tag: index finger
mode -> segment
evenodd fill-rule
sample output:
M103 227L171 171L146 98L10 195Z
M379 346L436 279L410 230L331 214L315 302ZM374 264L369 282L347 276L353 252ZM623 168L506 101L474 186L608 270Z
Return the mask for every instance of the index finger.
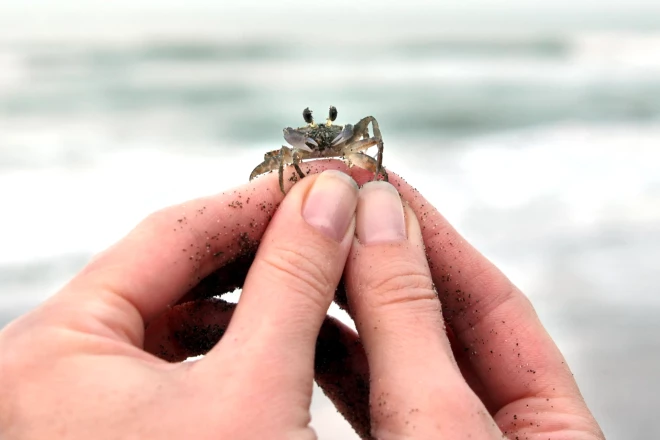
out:
M119 335L141 333L145 325L208 275L244 254L253 254L270 220L284 196L279 187L277 173L271 173L232 190L169 207L150 215L125 237L109 249L98 255L54 300L73 304L77 315L82 307L89 306L97 310L111 308L103 316L113 315L111 328ZM318 173L328 169L346 171L346 166L338 160L322 160L311 163L307 173ZM292 186L285 177L286 187ZM101 301L105 307L95 307ZM103 295L98 294L99 289L103 291ZM90 296L90 290L97 292Z

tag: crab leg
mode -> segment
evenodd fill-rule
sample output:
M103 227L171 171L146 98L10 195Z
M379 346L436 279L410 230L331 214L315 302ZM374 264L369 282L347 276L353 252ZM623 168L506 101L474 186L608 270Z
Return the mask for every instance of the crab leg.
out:
M283 155L284 147L280 150L279 157L279 172L278 176L279 180L279 185L282 192L285 193L284 189L283 180L283 170L284 164Z
M299 165L301 159L299 154L296 150L293 153L293 165L295 169L300 177L300 178L304 178L305 176L304 172L301 169Z
M377 140L373 138L358 140L346 145L344 149L346 155L357 152L365 150L377 144Z
M375 137L353 141L344 147L345 155L349 162L368 170L374 172L374 180L378 179L378 174L382 174L385 181L388 181L388 174L384 167L382 167L382 149L383 147L382 140ZM379 147L379 153L376 159L361 152L375 145Z
M300 178L304 178L305 174L302 170L299 165L302 159L311 156L304 151L301 151L284 146L280 150L276 150L269 152L264 155L264 161L255 168L250 175L250 181L257 176L277 169L279 174L279 180L280 188L285 194L283 180L284 166L292 163Z
M288 164L292 162L292 150L284 145L280 150L276 150L269 152L264 155L264 161L255 168L250 175L250 180L259 175L279 168L280 162L284 162Z
M372 126L374 135L371 139L375 140L378 148L377 159L377 165L374 177L374 180L377 179L379 174L382 174L385 181L387 181L388 177L387 173L382 166L384 145L383 144L382 135L377 120L372 116L367 116L359 121L353 128L354 136L365 138L369 138L368 127L370 122Z
M287 164L292 162L294 167L300 178L304 178L306 176L299 166L300 160L300 152L294 149L293 151L289 150L292 155L292 161L288 161ZM284 162L283 157L283 150L287 147L283 147L280 151L279 158L279 176L278 174L280 188L283 194L285 194L283 178L285 160Z
M375 173L377 168L377 161L372 157L362 152L356 152L347 154L347 158L349 162L349 165L355 165L359 167Z

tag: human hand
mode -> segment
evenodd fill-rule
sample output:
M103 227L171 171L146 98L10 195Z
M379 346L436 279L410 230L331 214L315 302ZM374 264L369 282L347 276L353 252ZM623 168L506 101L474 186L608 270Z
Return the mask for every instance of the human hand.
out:
M141 350L142 345L165 358L177 347L174 327L158 317L194 283L236 256L247 241L259 239L271 210L281 196L267 177L239 191L169 209L152 216L116 246L96 259L59 294L0 333L0 384L6 392L0 399L0 431L16 438L117 438L229 437L234 438L313 437L308 427L315 338L341 273L353 236L351 224L341 241L330 240L301 219L303 197L315 180L307 177L291 191L269 227L244 287L242 298L223 340L200 362L184 364L167 364ZM327 320L317 346L316 379L364 438L368 436L370 419L375 437L430 436L497 438L500 434L489 412L508 436L530 432L525 423L531 419L556 438L599 438L599 431L569 374L551 340L537 322L531 335L515 333L535 319L531 307L501 274L459 239L442 218L396 176L393 181L422 220L422 235L412 210L406 208L405 234L396 242L369 244L368 214L379 214L376 201L386 199L387 184L371 184L364 188L357 219L358 231L345 270L350 309L369 355L365 356L353 332ZM550 362L550 368L536 371L544 386L535 390L507 349L505 335L484 337L481 328L507 316L511 324L501 327L523 342L543 342L530 348L534 363ZM209 312L217 303L207 302L175 316L205 330L225 327L229 319L227 307ZM457 336L450 345L442 330L442 315L430 281L441 287L447 276L472 290L473 301L462 302L455 292L440 291L449 325ZM458 350L455 363L450 349L478 342L481 333L482 345L501 346L503 359L497 362ZM473 329L460 331L475 306L481 297L482 320ZM356 383L366 384L371 369L371 411L363 402L369 387L353 388ZM530 392L501 405L514 388L523 388ZM424 236L432 268L429 272L420 237ZM457 260L454 273L442 263L453 256ZM201 248L207 257L183 253L192 243L191 252ZM504 412L521 408L508 422ZM366 178L352 170L358 182ZM151 323L145 340L144 323ZM438 228L428 231L429 219ZM242 206L233 202L242 194ZM507 378L512 384L497 383Z
M224 194L171 207L151 215L125 238L98 256L57 294L1 331L0 339L0 436L4 439L120 439L314 438L313 430L309 428L316 338L341 276L353 240L358 189L353 179L338 171L320 177L312 176L295 185L284 202L274 174ZM196 363L170 363L144 350L143 346L160 348L145 335L145 326L157 320L197 282L247 249L258 238L262 242L246 279L240 302L221 342ZM347 169L338 161L327 161L317 167ZM219 319L221 310L204 319Z
M465 241L436 209L400 177L389 170L391 186L369 183L361 189L357 213L357 236L347 260L344 278L350 314L356 323L364 353L351 345L353 334L344 327L339 333L352 353L345 357L326 355L329 365L321 375L317 370L317 380L342 412L365 438L391 439L406 438L490 439L494 438L572 440L603 439L604 435L586 405L565 360L539 320L528 298L489 261ZM401 223L394 223L395 187L404 201L406 240L381 240L361 224L387 222L401 235ZM352 390L360 381L369 381L369 405L357 408L366 415L354 415L356 393ZM351 168L350 172L359 185L368 182L373 175L359 168ZM391 204L389 216L382 207L387 203ZM370 421L369 427L359 422L365 419Z

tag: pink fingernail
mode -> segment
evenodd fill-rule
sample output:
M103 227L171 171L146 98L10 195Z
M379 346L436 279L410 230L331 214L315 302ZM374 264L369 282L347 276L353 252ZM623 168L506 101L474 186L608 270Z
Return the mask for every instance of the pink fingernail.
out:
M339 242L343 239L355 213L358 194L358 186L352 178L344 173L333 170L326 170L318 177L308 192L303 208L302 215L306 222L327 236Z
M357 222L356 227L358 240L367 245L402 241L407 239L406 228L403 206L399 194L390 183L373 181L366 184L360 189L357 208Z

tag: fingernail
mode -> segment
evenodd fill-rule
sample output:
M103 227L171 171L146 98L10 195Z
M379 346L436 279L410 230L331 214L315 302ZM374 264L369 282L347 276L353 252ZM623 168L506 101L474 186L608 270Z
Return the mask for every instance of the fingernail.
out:
M327 236L340 242L344 237L354 215L357 203L358 191L357 183L349 176L344 173L333 170L328 170L321 173L308 192L303 208L302 215L306 222Z
M360 189L357 208L357 222L356 227L358 240L364 244L376 244L401 241L407 238L403 206L399 194L390 183L373 181L366 184Z

